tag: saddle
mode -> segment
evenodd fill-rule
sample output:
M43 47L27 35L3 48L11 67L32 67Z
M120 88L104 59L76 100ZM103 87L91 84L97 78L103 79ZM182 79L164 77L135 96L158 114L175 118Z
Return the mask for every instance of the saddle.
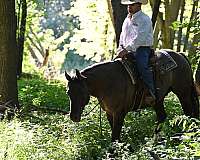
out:
M168 54L167 50L162 50L155 52L152 48L149 62L149 67L151 71L155 72L159 72L159 74L164 74L168 72L169 72L177 67L177 65L174 59ZM134 84L136 83L136 79L138 75L135 63L136 63L136 60L133 52L130 52L126 55L120 61L123 66L124 66L130 77L132 82L132 84Z
M139 75L136 68L136 60L134 54L135 53L130 52L124 57L120 60L119 60L126 70L129 75L130 78L133 85L137 84L135 83L141 83L141 84L136 86L140 86L139 87L136 92L137 92L136 95L133 106L134 106L134 110L139 108L144 104L152 103L150 102L145 103L144 100L148 93L148 89L147 88L139 76ZM171 71L177 67L177 65L175 61L166 50L161 50L156 52L152 49L149 62L149 67L150 69L153 73L154 77L154 81L155 81L157 73L163 75Z

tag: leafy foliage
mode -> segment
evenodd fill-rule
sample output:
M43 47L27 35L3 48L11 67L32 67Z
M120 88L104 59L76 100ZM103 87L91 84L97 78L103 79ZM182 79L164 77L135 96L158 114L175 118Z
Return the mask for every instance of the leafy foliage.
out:
M64 70L71 72L71 68L78 68L83 69L87 65L91 64L97 61L102 61L106 59L110 59L112 53L114 53L115 46L114 39L114 30L108 12L107 0L89 1L73 1L67 0L51 1L53 0L47 1L40 0L30 1L28 0L28 13L27 24L25 49L25 53L29 55L31 54L30 59L32 56L33 60L32 63L39 67L40 67L44 59L45 54L45 50L48 49L50 54L49 55L48 62L46 68L48 69L53 66L58 74L63 73ZM85 62L85 65L80 65Z
M28 1L28 6L29 14L27 35L31 36L26 42L25 70L32 75L28 74L18 81L19 91L19 97L21 108L14 119L9 121L5 120L0 123L0 159L11 160L24 160L28 159L39 160L47 160L51 159L55 160L94 159L114 159L118 160L125 159L129 160L136 159L155 159L156 157L162 159L188 159L200 156L200 147L199 143L200 137L200 124L199 120L184 116L177 98L170 94L165 100L165 104L168 118L162 125L162 130L159 137L154 137L155 119L155 112L149 108L135 112L131 112L126 116L121 135L123 143L117 142L111 143L110 138L111 130L104 113L102 113L102 123L100 129L100 116L98 107L87 116L83 116L80 123L75 123L71 121L68 114L66 114L69 110L69 100L65 93L65 86L62 82L54 81L48 81L42 78L42 70L38 76L38 69L30 65L28 45L33 44L29 41L32 39L44 48L51 47L53 53L51 56L55 64L59 61L58 66L62 64L66 56L66 63L63 64L64 68L72 69L72 65L80 68L92 63L96 60L103 60L108 58L115 47L113 41L113 33L105 5L105 1L74 1L72 10L68 11L68 5L69 1L65 0L61 1L45 0L35 0L33 1ZM92 99L85 109L84 114L88 113L97 103L96 99ZM57 9L63 11L59 14L53 14ZM59 21L56 25L50 20L56 18L52 21ZM176 23L174 27L181 24ZM34 33L30 32L32 27ZM67 2L61 4L58 2ZM101 56L105 54L105 57Z
M23 107L38 106L45 106L64 109L70 110L69 109L68 107L69 105L68 99L65 93L65 88L61 82L53 81L49 82L46 80L39 77L41 76L32 76L32 78L26 78L19 80L18 84L19 90L19 100L23 106Z
M56 81L50 82L43 79L39 76L27 75L19 81L19 97L22 107L14 119L10 121L5 120L0 123L0 159L11 160L11 159L22 160L28 159L39 160L43 160L52 159L56 160L75 159L114 159L118 160L125 159L129 160L136 159L151 159L156 156L162 159L173 159L177 158L186 159L193 157L198 157L200 148L199 142L200 132L200 122L196 119L191 119L185 116L181 116L182 112L176 97L170 95L166 100L166 108L169 116L167 120L163 125L161 134L157 141L153 138L153 133L155 126L155 114L153 110L149 108L135 112L131 112L126 116L124 126L122 130L122 143L116 142L111 144L110 137L111 130L104 113L102 115L101 131L99 124L99 106L87 116L83 116L80 123L75 123L71 121L68 115L63 115L59 110L62 110L69 111L69 102L68 98L65 94L65 89L64 84ZM85 108L83 115L87 113L97 104L96 99L92 98L90 102ZM53 110L56 106L57 110Z

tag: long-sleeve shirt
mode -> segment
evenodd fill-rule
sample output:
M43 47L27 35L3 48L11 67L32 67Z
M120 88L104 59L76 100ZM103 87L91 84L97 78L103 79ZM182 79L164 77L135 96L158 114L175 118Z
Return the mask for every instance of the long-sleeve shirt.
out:
M122 31L120 36L119 47L123 46L126 50L135 52L138 47L143 46L152 46L153 44L153 32L151 19L145 14L140 10L141 11L139 11L132 15L131 19L127 16L124 21L122 27Z

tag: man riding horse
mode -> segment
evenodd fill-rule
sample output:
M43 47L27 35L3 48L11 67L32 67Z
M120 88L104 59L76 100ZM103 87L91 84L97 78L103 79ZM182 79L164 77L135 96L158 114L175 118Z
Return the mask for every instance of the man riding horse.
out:
M118 60L99 63L87 67L81 71L77 70L75 75L71 76L65 71L65 75L68 82L68 90L67 92L70 99L70 118L75 122L79 122L83 111L85 107L89 102L91 95L97 98L101 107L105 112L112 131L112 141L120 140L120 134L125 117L128 112L138 110L143 103L143 93L144 86L139 77L135 76L134 77L133 81L123 62L123 58ZM161 50L155 53L156 63L154 65L156 73L155 76L156 87L160 89L156 89L156 100L153 106L155 110L158 124L163 122L167 117L164 106L164 98L171 91L176 94L180 102L185 115L196 118L199 118L199 103L196 91L194 85L193 75L190 63L184 55L170 50ZM155 89L152 72L148 69L148 64L151 51L151 47L153 43L152 26L150 18L141 11L141 5L148 2L145 0L122 0L122 4L128 5L128 15L124 22L120 39L120 45L118 49L118 57L124 57L130 51L132 55L135 54L136 66L134 62L132 67L134 71L138 70L139 74L142 78L149 91L151 96L155 101Z
M127 7L128 14L123 23L122 30L120 37L119 46L117 51L118 55L117 57L122 57L130 52L134 53L135 55L137 69L139 73L139 75L143 80L149 91L151 98L151 99L155 100L156 98L156 94L153 77L153 73L150 70L148 66L150 54L151 54L151 47L153 44L153 32L151 19L145 14L141 11L141 5L145 5L149 1L145 0L122 0L121 3L128 6Z

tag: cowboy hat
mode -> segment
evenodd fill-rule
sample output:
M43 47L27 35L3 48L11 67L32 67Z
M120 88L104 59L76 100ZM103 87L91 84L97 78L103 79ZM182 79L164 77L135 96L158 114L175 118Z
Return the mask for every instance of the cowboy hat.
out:
M146 5L148 2L148 0L121 0L121 4L128 5L136 3L140 3L144 5Z

